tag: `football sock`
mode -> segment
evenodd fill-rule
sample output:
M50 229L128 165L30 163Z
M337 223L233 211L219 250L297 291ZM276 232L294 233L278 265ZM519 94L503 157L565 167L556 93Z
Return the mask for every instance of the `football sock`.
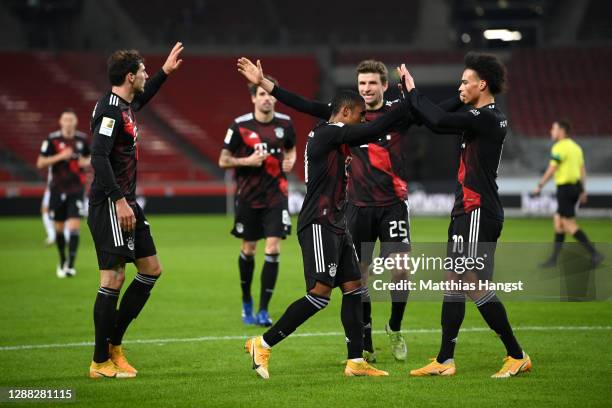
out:
M580 229L579 229L573 234L574 238L582 244L587 250L591 255L595 254L595 249L593 245L584 232Z
M70 231L69 245L68 254L69 255L68 260L68 267L73 269L79 244L80 237L79 230Z
M391 313L390 318L388 323L389 327L392 331L400 331L409 293L409 290L392 290L391 293L391 298L392 302L391 307Z
M363 320L362 293L361 287L343 294L341 309L341 320L344 328L347 344L347 358L350 359L362 358L364 346L363 335L364 331Z
M254 267L255 265L254 260L254 256L245 254L241 250L238 262L239 266L240 279L242 292L242 298L243 302L252 302L251 289L251 285L253 278Z
M479 299L475 303L484 319L492 330L496 332L502 341L506 349L508 355L515 359L519 359L523 358L523 352L514 335L504 307L493 291L489 291Z
M315 314L327 306L329 302L329 298L319 296L308 293L303 297L297 300L291 304L280 318L268 331L263 334L264 341L271 347L275 345L295 331L298 327Z
M266 254L261 276L261 289L259 310L268 310L268 306L274 290L279 270L279 262L280 254Z
M372 333L371 301L367 288L364 288L362 295L362 308L363 328L364 326L363 335L363 349L370 352L374 352L373 348Z
M53 240L55 239L56 233L53 221L50 219L49 214L48 212L44 212L42 215L43 224L46 232L47 238Z
M456 344L459 331L465 315L465 294L460 292L446 292L444 295L441 317L442 335L440 350L437 356L436 361L441 364L454 357L454 351Z
M65 237L62 230L61 232L57 231L56 231L56 245L59 253L60 261L60 266L63 267L66 261L65 248Z
M112 345L120 345L124 335L129 325L140 313L148 299L151 291L155 283L159 276L145 275L138 272L133 280L123 295L117 315L116 323L111 338Z
M93 361L97 363L103 363L109 359L108 344L108 340L112 332L114 323L117 303L119 294L119 290L105 287L100 287L98 291L94 306L95 347L94 350Z
M556 261L561 251L565 238L565 234L563 233L555 233L553 252L551 256L551 260Z

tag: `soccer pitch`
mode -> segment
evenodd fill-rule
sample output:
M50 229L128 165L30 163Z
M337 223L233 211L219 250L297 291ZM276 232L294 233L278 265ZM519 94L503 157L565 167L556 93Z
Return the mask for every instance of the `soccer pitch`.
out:
M39 218L0 219L0 254L3 270L0 274L0 387L71 388L77 396L73 406L157 406L298 407L337 406L358 407L399 406L609 406L611 397L612 363L609 352L612 339L612 308L610 303L508 303L506 307L518 339L534 361L531 373L506 380L494 380L488 377L500 368L505 349L484 323L475 307L469 304L456 352L457 376L448 378L409 378L408 371L424 364L439 351L440 303L409 301L403 326L409 349L408 362L398 363L392 359L383 330L391 305L382 303L373 303L374 340L378 356L377 367L389 371L389 378L344 378L342 372L346 349L339 315L340 293L335 290L329 307L309 320L294 335L274 348L270 362L270 380L264 381L255 374L243 348L246 337L264 332L260 327L245 327L240 320L241 304L237 265L239 241L230 235L231 219L219 216L149 216L164 271L146 307L126 333L125 346L129 360L139 369L138 378L125 380L91 380L87 376L93 348L93 305L99 281L91 237L86 224L82 230L76 278L60 280L55 277L56 247L43 247L43 230ZM300 251L295 233L282 243L281 272L269 312L276 320L288 304L305 293ZM501 240L507 242L549 242L553 237L550 219L507 219ZM448 218L412 218L412 240L424 242L445 241ZM612 220L582 220L580 224L594 242L612 242ZM262 242L257 255L253 294L257 305L260 271L263 260ZM131 280L135 269L130 265L126 284Z

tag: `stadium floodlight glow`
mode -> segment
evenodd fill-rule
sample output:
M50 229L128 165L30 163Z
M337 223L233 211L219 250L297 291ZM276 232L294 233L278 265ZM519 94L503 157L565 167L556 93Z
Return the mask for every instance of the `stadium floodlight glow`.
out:
M520 31L513 31L506 29L488 29L483 32L483 36L488 40L514 41L519 41L522 39L522 35Z

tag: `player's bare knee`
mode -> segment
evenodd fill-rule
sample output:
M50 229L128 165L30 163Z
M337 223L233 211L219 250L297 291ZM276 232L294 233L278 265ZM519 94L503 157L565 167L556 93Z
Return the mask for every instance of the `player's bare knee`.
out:
M356 281L351 281L343 283L341 287L343 293L352 292L362 287L362 283L361 280L354 280Z
M309 293L309 294L317 296L326 298L330 298L332 289L331 287L320 282L316 282L315 286L307 292Z
M267 254L280 254L280 243L279 239L274 241L266 241L265 252Z
M247 241L243 241L241 248L242 253L247 256L255 256L256 252L256 242Z
M118 265L110 269L101 271L101 275L100 286L118 290L121 288L125 280L125 269L124 265Z

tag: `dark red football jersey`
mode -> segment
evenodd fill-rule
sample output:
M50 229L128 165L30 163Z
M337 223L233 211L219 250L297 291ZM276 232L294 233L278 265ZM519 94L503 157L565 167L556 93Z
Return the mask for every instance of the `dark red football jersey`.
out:
M269 153L261 167L236 167L235 176L237 184L237 198L243 205L247 205L252 208L260 208L280 206L286 206L288 198L288 183L286 175L282 170L285 149L290 149L294 147L296 137L292 122L289 116L276 112L271 122L263 123L256 120L253 113L249 113L236 118L228 130L224 142L223 148L228 150L236 157L247 157L256 151Z

